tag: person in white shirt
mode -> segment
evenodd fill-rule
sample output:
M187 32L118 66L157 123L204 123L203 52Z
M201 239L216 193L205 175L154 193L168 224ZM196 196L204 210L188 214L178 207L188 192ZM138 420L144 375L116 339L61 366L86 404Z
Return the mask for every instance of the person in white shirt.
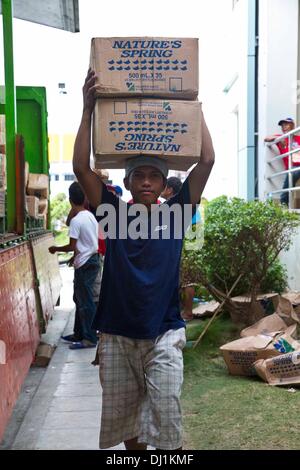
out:
M84 204L85 196L78 182L73 182L69 189L69 199L75 216L70 220L69 235L70 239L67 245L58 247L54 246L49 247L49 252L53 254L57 252L74 252L74 266L75 270L74 277L74 289L76 301L76 307L78 308L82 329L83 339L70 345L70 349L83 349L96 346L97 342L97 338L96 331L92 329L92 324L96 311L96 307L93 298L93 286L100 267L98 249L98 225L94 216L90 211L86 210Z

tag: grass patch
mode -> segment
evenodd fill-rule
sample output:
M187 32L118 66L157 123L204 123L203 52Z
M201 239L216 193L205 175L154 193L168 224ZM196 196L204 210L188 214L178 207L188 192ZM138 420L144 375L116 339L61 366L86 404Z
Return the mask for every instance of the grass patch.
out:
M219 347L224 344L239 337L239 331L232 323L230 319L223 316L214 322L196 349L185 349L184 354L185 371L182 398L185 439L184 448L189 449L209 450L224 449L281 449L299 449L299 442L298 435L300 428L298 413L300 400L300 390L295 393L288 393L288 387L273 387L266 385L260 378L235 377L228 374L227 368L219 352ZM187 340L196 340L208 321L196 320L187 324Z

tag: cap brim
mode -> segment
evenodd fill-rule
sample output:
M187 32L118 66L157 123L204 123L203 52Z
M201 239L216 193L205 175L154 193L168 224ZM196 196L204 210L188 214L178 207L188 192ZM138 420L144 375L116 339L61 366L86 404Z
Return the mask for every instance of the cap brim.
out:
M294 125L294 121L284 119L280 121L279 121L278 125L280 126L284 123L293 123Z
M164 178L167 178L168 172L168 167L166 161L161 159L157 157L147 156L137 156L139 157L134 157L127 160L125 166L125 176L128 177L131 172L135 169L145 166L150 166L154 168L155 168L161 172Z

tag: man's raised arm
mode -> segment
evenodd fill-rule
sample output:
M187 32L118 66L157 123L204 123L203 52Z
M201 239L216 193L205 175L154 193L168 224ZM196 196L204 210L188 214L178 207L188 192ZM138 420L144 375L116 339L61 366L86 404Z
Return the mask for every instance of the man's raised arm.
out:
M188 176L191 204L197 204L200 202L201 196L211 171L214 164L215 156L211 137L204 118L203 113L202 114L202 119L201 123L202 133L202 146L200 160Z
M102 190L103 184L99 177L94 173L90 167L91 139L91 127L92 115L95 104L95 73L91 70L89 70L83 88L83 112L80 125L75 142L73 157L73 170L91 206L96 209L101 202L102 196Z

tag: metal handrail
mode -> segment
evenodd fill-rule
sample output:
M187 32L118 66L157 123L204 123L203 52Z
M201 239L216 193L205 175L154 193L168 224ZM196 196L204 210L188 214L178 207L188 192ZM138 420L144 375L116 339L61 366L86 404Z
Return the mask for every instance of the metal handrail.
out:
M292 161L292 155L300 151L300 147L293 150L291 146L292 142L292 137L300 131L300 126L291 131L278 137L271 142L266 142L266 144L269 148L273 145L278 143L288 138L288 145L289 151L283 154L278 155L272 159L268 159L266 162L269 166L275 161L281 160L284 158L288 157L288 168L287 170L274 173L270 176L266 177L269 181L277 177L288 174L289 178L289 185L287 189L283 189L272 191L268 193L271 197L275 194L284 193L288 192L290 196L293 192L300 191L300 187L293 187L293 181L292 176L294 172L300 171L300 165L295 167ZM291 197L289 198L289 207L291 210Z
M300 132L300 126L287 133L280 136L272 142L268 144L275 144L286 138L291 136L297 133L298 132Z

